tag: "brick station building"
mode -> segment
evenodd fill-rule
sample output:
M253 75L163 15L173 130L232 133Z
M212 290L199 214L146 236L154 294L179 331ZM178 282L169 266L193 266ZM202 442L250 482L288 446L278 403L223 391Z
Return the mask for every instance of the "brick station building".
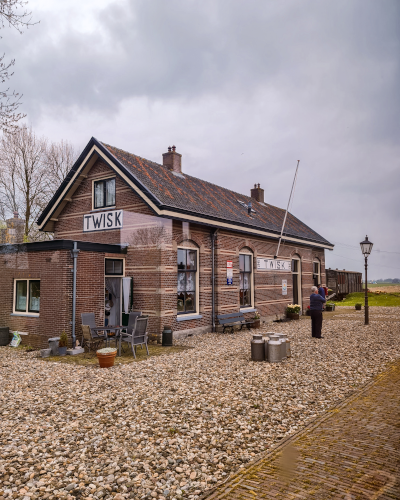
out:
M278 257L274 260L285 211L265 203L263 189L257 184L250 191L250 196L239 194L186 174L182 166L182 155L173 147L163 154L163 164L158 164L100 142L92 138L38 220L39 230L54 233L54 240L34 243L0 245L0 269L2 280L2 306L0 310L0 325L25 333L24 343L40 347L47 346L47 339L65 331L71 336L74 319L76 338L81 339L80 319L83 312L95 312L97 325L118 324L126 320L124 313L126 306L149 316L149 333L153 339L159 337L165 325L171 326L177 336L210 332L217 323L217 314L242 311L249 320L257 309L263 321L282 317L288 304L297 302L304 309L308 304L311 286L318 282L325 284L325 250L334 246L294 216L289 213ZM76 286L74 294L74 259L76 255ZM72 317L74 295L76 299L76 315Z

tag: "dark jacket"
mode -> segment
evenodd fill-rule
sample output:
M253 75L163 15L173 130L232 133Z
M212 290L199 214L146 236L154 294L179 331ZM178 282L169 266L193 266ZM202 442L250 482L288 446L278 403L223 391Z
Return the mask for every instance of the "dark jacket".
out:
M319 296L320 295L324 298L326 297L325 290L322 286L318 289Z
M310 310L315 310L322 311L323 309L323 305L326 301L326 299L322 297L322 296L318 294L312 293L310 297Z

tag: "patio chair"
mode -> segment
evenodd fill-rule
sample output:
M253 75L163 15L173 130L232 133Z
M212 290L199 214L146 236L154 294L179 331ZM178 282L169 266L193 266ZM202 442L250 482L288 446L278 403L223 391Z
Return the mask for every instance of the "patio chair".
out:
M134 321L134 325L131 327L128 326L126 333L122 332L119 339L119 355L121 355L121 343L124 342L130 343L133 356L136 360L136 356L135 347L138 345L145 345L148 356L149 354L147 342L148 342L147 328L148 320L148 316L143 317L136 317Z
M135 323L135 319L141 316L142 314L142 312L140 311L133 311L129 313L128 325L127 328L132 328L132 327Z
M95 351L101 344L101 343L105 341L105 337L96 336L98 337L93 338L90 326L88 325L81 325L82 331L82 344L81 342L82 347L88 346L88 352L90 353L92 346Z
M91 342L100 341L98 342L107 341L107 334L105 330L102 330L103 327L97 327L95 321L95 313L82 313L81 316L82 327L87 326L89 327L90 337ZM82 329L83 334L82 341L82 346L85 339L84 334L84 330ZM103 331L103 334L99 334L98 331Z

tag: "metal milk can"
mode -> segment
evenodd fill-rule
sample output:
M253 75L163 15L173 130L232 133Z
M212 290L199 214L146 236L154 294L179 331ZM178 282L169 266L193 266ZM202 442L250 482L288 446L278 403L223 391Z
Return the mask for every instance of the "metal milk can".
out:
M252 340L251 341L251 357L253 361L264 361L265 359L265 342L262 336L263 335L254 335Z
M268 343L268 361L272 363L279 362L281 361L281 343L280 339L274 340L269 339L271 340Z
M281 353L282 359L286 359L287 355L287 349L286 345L287 339L287 334L282 333L278 334L278 335L281 341Z

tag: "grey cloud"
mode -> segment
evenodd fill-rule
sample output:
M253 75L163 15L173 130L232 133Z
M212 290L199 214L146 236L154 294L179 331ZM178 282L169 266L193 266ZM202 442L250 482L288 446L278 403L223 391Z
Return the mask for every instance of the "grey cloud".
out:
M396 0L386 0L384 4L370 0L247 2L232 0L151 0L110 2L106 8L94 10L86 33L76 26L75 17L79 15L79 2L75 12L58 10L35 12L42 22L22 36L8 33L2 41L6 54L17 58L12 86L24 94L23 107L33 125L50 135L56 133L81 145L92 136L159 162L167 145L174 141L184 156L184 169L189 173L246 194L254 182L262 182L269 203L285 207L297 159L302 159L292 212L331 241L359 243L368 231L382 249L391 250L400 244L398 228L400 171L399 123L400 109L400 3ZM360 266L357 255L347 263L334 255L344 255L344 250L339 248L326 256L332 267ZM400 260L394 254L389 262L400 269Z

